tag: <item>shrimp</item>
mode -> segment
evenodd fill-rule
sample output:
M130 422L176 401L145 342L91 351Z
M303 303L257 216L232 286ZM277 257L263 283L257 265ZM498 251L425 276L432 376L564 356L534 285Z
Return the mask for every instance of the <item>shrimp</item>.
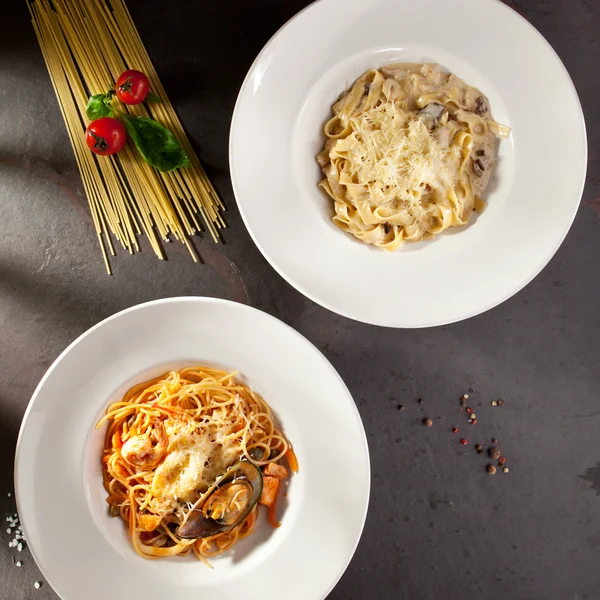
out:
M123 445L121 449L121 454L124 460L132 466L144 469L154 469L162 460L166 456L169 440L162 421L156 419L153 424L152 434L156 441L156 445L153 445L150 433L134 436L127 440Z

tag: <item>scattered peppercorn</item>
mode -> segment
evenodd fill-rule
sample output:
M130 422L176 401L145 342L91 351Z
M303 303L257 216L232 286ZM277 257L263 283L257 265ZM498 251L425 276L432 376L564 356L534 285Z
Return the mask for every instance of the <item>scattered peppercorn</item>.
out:
M505 464L506 460L507 459L503 456L500 456L498 460L498 461L501 465Z
M418 401L419 404L424 404L424 400L423 398L419 398Z
M492 438L492 443L497 444L495 443L499 443L498 442L497 438Z
M473 411L474 410L470 407L467 407L467 411L468 413L472 413Z
M475 447L475 451L476 449L477 453L482 453L483 448L480 444L476 444Z
M399 405L398 403L397 408L399 411L403 411L405 409L404 405L400 404Z
M495 407L497 404L497 400L496 402L495 400L491 402L491 405Z
M503 406L505 402L503 401L505 400L500 399L498 400L497 401L497 405L501 407L502 406Z
M466 399L465 400L469 398L469 395L465 393L462 397L464 398L462 399Z
M467 443L467 439L463 438L460 441L462 445L466 445Z
M452 430L453 433L458 433L459 429L455 427L453 427Z
M499 450L495 447L491 447L488 452L490 457L491 458L495 460L500 458L501 455Z
M509 472L509 468L507 467L503 467L503 471L504 473L508 473Z
M473 425L477 423L477 419L473 419L470 421L471 422L469 423Z
M423 420L423 424L428 427L430 427L433 425L433 421L429 418L424 418Z
M476 417L475 413L471 413L469 418L472 420L475 420L476 418Z
M496 472L496 468L494 465L488 464L486 468L487 472L490 474L495 474Z

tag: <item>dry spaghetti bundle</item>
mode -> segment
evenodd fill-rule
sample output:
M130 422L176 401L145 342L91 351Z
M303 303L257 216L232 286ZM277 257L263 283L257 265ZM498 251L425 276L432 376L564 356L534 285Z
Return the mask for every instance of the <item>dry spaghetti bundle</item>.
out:
M139 251L138 235L145 234L159 259L165 258L160 240L177 240L185 244L195 262L197 257L188 237L201 230L198 214L214 240L218 241L219 229L225 226L221 213L224 208L193 150L173 107L169 101L123 0L34 0L28 1L32 21L63 116L78 165L107 270L111 273L108 255L116 255L110 232L130 254ZM152 118L172 133L189 158L189 166L176 170L161 172L147 164L130 143L118 155L99 157L91 153L83 138L88 121L86 105L90 97L110 89L121 73L128 69L138 69L144 72L161 102L119 107L128 115Z

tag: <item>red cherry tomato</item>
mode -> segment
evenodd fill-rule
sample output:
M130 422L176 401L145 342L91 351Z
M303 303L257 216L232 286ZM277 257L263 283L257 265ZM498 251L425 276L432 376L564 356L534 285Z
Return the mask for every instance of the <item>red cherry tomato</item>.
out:
M141 103L146 99L149 89L149 81L145 74L136 70L128 70L121 74L116 83L115 87L115 91L118 97L123 103L133 105Z
M104 117L91 122L86 129L86 142L89 148L95 153L101 155L111 155L117 153L124 146L126 139L126 133L125 128L122 122L116 119L108 117Z

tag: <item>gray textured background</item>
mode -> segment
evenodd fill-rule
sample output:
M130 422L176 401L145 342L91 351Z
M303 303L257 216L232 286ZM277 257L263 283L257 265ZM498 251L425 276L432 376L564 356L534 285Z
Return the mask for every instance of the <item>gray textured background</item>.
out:
M532 22L556 49L574 80L586 112L590 153L588 180L580 210L565 243L539 277L504 305L469 321L435 329L408 331L369 327L335 315L299 295L272 270L254 246L239 217L229 181L227 149L230 118L241 81L256 54L274 31L305 4L304 0L267 0L220 2L130 0L131 11L162 80L228 209L224 244L217 247L204 237L197 244L205 265L193 264L183 247L169 244L169 262L159 263L148 248L133 258L122 253L113 264L115 276L106 276L67 136L23 1L3 6L0 41L0 448L0 517L13 512L12 467L18 430L26 405L39 379L64 347L89 327L114 312L146 300L177 295L217 296L249 303L291 324L321 349L345 379L359 407L369 439L373 472L371 504L365 530L355 557L330 598L354 600L392 598L411 600L595 600L600 598L600 408L598 400L600 332L598 261L600 257L600 189L598 96L600 5L596 0L522 0L510 4ZM47 583L37 592L32 583L41 577L28 551L13 553L8 547L9 536L0 527L0 598L56 598ZM495 435L512 471L492 477L484 472L485 460L448 431L455 424L471 435L468 441L487 443ZM479 424L468 431L457 398L471 386ZM489 401L500 396L507 401L502 409L492 408ZM432 430L419 425L424 415L434 418ZM26 563L19 569L13 565L13 555Z

